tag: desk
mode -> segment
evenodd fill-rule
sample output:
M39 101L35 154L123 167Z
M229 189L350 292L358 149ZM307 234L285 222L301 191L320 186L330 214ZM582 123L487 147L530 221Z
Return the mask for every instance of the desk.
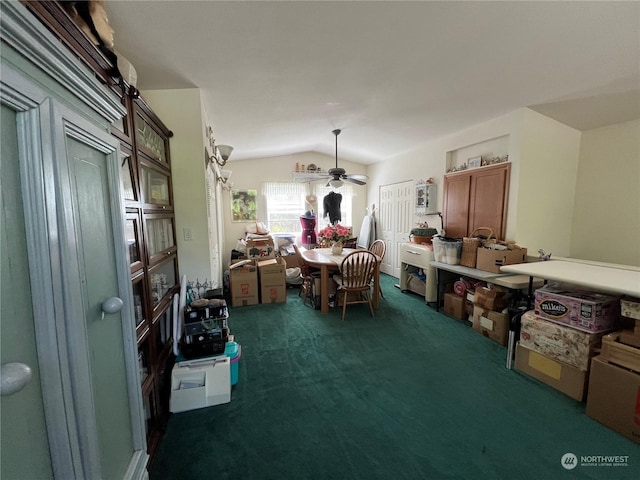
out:
M301 258L309 265L316 268L320 268L321 274L321 309L322 313L328 313L329 309L328 292L329 272L339 270L342 260L350 253L357 251L359 249L344 248L342 254L338 255L331 254L331 248L318 248L320 249L300 250ZM373 305L375 309L379 306L379 283L380 261L378 261L374 272L373 299Z

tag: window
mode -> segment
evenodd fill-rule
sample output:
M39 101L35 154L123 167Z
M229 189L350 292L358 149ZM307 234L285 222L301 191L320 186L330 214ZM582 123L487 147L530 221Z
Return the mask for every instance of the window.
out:
M306 211L305 196L307 192L307 184L265 182L263 185L263 194L265 199L266 211L267 227L271 233L298 233L302 230L299 217Z
M302 229L299 217L311 208L305 201L305 197L313 192L318 199L316 215L318 219L317 224L318 229L322 228L329 223L329 217L324 217L323 204L324 196L334 189L326 186L322 182L318 185L311 184L264 182L262 188L266 210L263 218L266 218L267 227L272 234L285 233L301 233ZM337 191L342 195L341 208L341 225L352 226L352 198L354 194L354 190L351 185L344 185Z
M341 219L339 223L346 226L352 226L353 217L352 210L352 199L354 195L354 188L350 185L344 185L336 192L342 194L342 200L340 205L341 215ZM319 214L318 229L322 228L330 223L328 216L324 217L324 196L335 190L331 187L327 187L322 183L319 185L315 185L314 192L318 199L318 206Z

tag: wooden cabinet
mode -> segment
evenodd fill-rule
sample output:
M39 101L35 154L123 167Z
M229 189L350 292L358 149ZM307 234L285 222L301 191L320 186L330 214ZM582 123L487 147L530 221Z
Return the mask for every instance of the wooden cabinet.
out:
M464 237L478 227L488 227L493 229L497 237L504 239L506 231L506 221L510 172L510 162L447 174L444 178L444 228L447 236L454 237Z
M171 179L169 139L172 133L151 110L135 89L129 89L125 104L128 108L126 119L120 124L112 126L112 134L121 141L121 178L125 194L126 216L126 233L130 262L135 324L138 349L138 364L145 417L148 451L152 458L164 430L169 415L168 402L169 393L167 378L174 360L172 353L172 298L179 288L178 265Z

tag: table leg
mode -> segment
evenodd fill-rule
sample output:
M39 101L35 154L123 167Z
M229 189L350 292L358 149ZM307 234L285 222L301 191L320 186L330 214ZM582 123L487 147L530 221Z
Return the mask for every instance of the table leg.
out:
M328 268L326 265L322 265L321 268L321 313L328 313L329 309L328 279Z
M373 307L377 309L379 305L380 287L380 262L376 262L374 273L373 300Z
M440 303L441 289L441 275L440 270L437 268L435 269L436 273L436 281L437 285L436 298L436 312L439 312Z

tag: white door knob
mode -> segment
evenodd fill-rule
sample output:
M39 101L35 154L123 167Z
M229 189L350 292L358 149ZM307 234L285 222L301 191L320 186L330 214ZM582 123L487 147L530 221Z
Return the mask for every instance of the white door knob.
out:
M111 297L105 300L104 300L101 306L102 310L102 318L104 319L104 314L111 314L119 312L122 308L124 302L118 297Z
M19 391L32 379L32 373L31 369L28 365L21 363L9 363L2 366L0 370L0 395L4 396L6 395L10 395Z

